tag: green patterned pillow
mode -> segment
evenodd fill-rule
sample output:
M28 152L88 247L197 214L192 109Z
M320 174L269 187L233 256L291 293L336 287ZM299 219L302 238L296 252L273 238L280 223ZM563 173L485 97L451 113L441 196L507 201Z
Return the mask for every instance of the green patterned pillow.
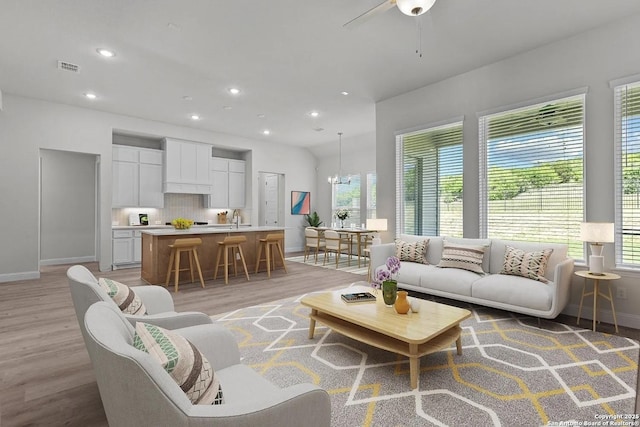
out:
M110 279L100 278L99 283L100 287L110 296L123 313L137 315L142 315L146 314L146 308L138 295L136 295L134 291L126 285Z
M395 246L396 244L396 257L401 261L412 262L424 264L428 264L426 259L426 255L429 239L413 242L406 242L396 238Z
M454 268L466 270L481 274L484 274L482 267L486 246L472 245L468 245L453 243L444 240L442 256L438 266L444 268Z
M520 276L546 283L550 282L544 276L547 263L553 249L546 249L541 251L525 252L507 245L506 248L501 274L513 275Z
M224 403L223 393L219 382L209 362L194 345L185 338L174 332L166 330L157 326L137 321L133 343L134 347L149 354L160 363L165 370L180 387L192 403L201 405L220 404Z

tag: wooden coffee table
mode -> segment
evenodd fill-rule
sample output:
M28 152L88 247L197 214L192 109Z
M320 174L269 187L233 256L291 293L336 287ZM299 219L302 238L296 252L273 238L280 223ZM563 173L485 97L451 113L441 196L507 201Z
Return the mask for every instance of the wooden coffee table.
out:
M361 288L351 287L338 291L311 294L302 298L301 303L311 308L309 332L309 338L313 339L316 322L320 322L336 332L372 346L409 357L410 367L410 382L412 390L417 388L420 368L420 357L443 349L455 341L458 355L462 355L460 323L472 314L469 310L429 301L421 300L419 312L402 315L396 313L393 307L387 307L382 300L382 294L379 290L376 302L354 303L348 304L342 301L341 294L365 291L371 292L371 288Z

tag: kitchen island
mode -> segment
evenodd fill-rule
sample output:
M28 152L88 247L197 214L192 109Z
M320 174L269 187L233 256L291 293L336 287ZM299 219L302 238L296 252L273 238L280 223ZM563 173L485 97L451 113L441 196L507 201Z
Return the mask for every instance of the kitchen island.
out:
M198 255L203 275L205 281L213 278L218 245L227 236L240 234L246 236L247 242L242 245L243 252L247 265L248 270L252 273L255 269L256 259L259 240L266 237L268 233L280 232L284 233L285 227L269 227L265 226L253 227L236 227L193 227L187 230L178 230L171 228L142 230L142 246L141 277L146 283L164 285L166 278L170 253L170 246L177 238L196 237L201 238L203 243L198 249ZM182 271L179 279L182 282L191 280L188 271ZM219 281L224 284L224 275L221 268L217 278L223 278ZM241 272L243 266L239 265L239 269Z

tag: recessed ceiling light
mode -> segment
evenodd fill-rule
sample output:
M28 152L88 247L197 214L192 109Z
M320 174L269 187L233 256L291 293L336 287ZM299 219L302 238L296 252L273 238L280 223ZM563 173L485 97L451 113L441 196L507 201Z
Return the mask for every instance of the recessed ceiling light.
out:
M193 97L191 96L186 95L182 97L183 100L188 101L192 101L193 99Z
M192 114L191 117L192 120L200 120L200 116L196 114Z
M84 92L84 96L88 99L89 99L93 100L97 98L97 95L93 93L89 92L85 93Z
M313 130L317 132L321 132L324 131L324 128L319 127L317 128L313 128Z
M236 95L240 93L240 89L233 87L228 90L232 95Z
M176 30L180 29L180 26L174 23L170 22L168 24L167 22L167 27L173 30Z
M345 96L349 95L349 92L345 91L342 91L341 94Z
M226 105L222 107L224 110L232 110L233 107L231 106Z
M102 56L105 57L110 58L115 56L115 52L105 48L99 48L95 50Z
M270 135L271 131L267 129L266 129L261 132L265 135Z
M309 116L314 117L314 118L319 116L320 113L317 111L312 111L308 113Z
M266 115L261 113L262 114L258 114L257 117L261 119L263 119L267 116Z

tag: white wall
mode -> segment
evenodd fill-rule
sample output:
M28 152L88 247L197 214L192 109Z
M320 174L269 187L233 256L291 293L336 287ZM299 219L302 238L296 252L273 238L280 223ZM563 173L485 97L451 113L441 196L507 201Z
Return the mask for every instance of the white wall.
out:
M5 242L12 242L11 251L3 248L0 258L0 281L25 279L39 277L38 246L38 210L39 190L38 177L39 149L48 149L81 152L100 156L99 191L99 261L101 270L109 270L111 263L111 186L112 134L114 130L158 136L164 136L196 141L239 150L254 150L247 166L255 185L259 169L285 174L287 195L292 190L309 191L315 187L315 159L309 150L278 144L276 140L266 142L118 115L20 97L4 93L4 109L0 114L0 146L4 154L0 158L0 234ZM297 233L286 233L285 248L298 248L303 246L302 239ZM301 217L290 216L290 205L285 210L285 227L297 227ZM257 187L248 183L246 188L251 188L250 206L257 206ZM257 222L257 212L251 212L251 222Z
M390 219L389 228L395 231L395 185L394 138L395 132L445 120L464 115L464 233L466 237L475 237L479 234L478 131L477 113L506 106L519 104L583 87L589 87L586 99L586 138L585 145L586 221L614 221L614 163L613 92L608 83L612 80L640 73L640 16L633 16L622 21L563 41L551 44L381 102L376 105L376 131L379 215ZM637 309L640 305L640 288L637 284L638 274L619 272L624 277L613 285L627 288L628 299L615 301L619 323L640 328L640 316ZM570 305L565 312L576 315L583 282L575 277ZM614 257L612 245L607 245L605 256L611 270ZM603 317L607 322L612 319L606 304L601 304ZM587 307L587 316L592 315Z

